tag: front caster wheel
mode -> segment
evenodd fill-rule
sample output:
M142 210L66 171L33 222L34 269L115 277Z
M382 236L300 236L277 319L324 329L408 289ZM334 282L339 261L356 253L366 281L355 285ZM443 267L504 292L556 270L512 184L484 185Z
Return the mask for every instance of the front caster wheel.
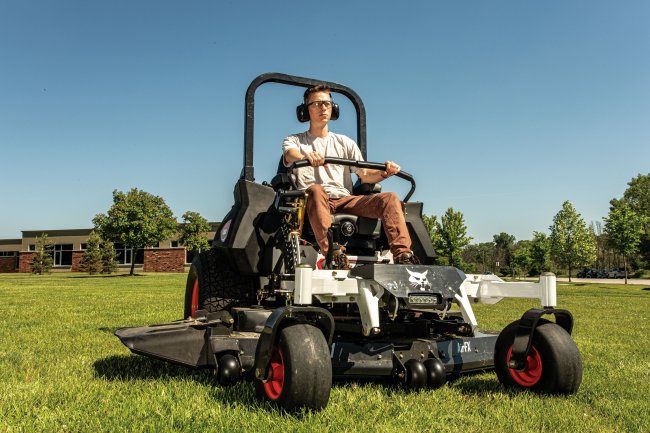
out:
M428 387L433 388L438 388L444 385L446 381L446 374L444 366L440 360L436 358L428 358L424 363L427 373L427 383Z
M241 367L239 362L237 358L231 354L227 354L218 359L217 374L217 379L220 384L224 386L230 385L236 382L240 379L241 375Z
M507 387L528 389L553 394L573 394L577 392L582 380L582 361L578 349L570 335L561 327L554 323L542 320L535 330L532 340L532 345L526 360L526 366L521 370L509 369L509 364L513 344L519 321L513 322L502 331L497 339L495 349L495 369L500 382Z
M322 332L316 327L306 324L297 324L283 329L280 334L279 340L274 348L268 367L268 378L266 382L255 380L256 395L261 399L270 401L285 410L292 412L304 409L318 410L323 409L328 403L332 380L332 367L328 345Z
M411 388L416 390L425 387L427 384L427 371L423 363L415 359L409 359L405 365L407 374L406 375L406 385Z

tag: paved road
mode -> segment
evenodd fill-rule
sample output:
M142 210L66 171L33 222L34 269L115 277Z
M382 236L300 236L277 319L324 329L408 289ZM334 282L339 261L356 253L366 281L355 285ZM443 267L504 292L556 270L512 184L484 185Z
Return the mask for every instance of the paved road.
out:
M572 283L590 283L613 284L624 284L626 279L613 279L581 278L571 278ZM650 279L628 279L628 284L641 285L646 285L650 287ZM568 282L568 277L558 277L557 280L559 282Z

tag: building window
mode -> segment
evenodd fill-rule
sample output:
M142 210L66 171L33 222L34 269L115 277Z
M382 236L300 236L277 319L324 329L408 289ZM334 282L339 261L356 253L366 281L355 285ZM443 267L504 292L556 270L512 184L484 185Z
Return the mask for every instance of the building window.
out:
M87 243L84 243L80 244L80 249L85 251L87 248Z
M18 252L12 251L0 251L0 257L14 257L15 259L15 269L18 270L19 268L19 256Z
M117 260L118 264L123 265L128 265L132 264L133 255L133 249L124 247L122 244L115 243L114 247L117 254ZM144 249L138 249L135 253L135 264L143 264L144 258Z
M72 266L72 256L73 244L55 244L54 247L54 266Z
M28 251L32 252L36 251L36 245L34 244L29 244L28 247Z
M126 248L121 244L115 243L114 246L116 252L117 260L117 264L131 264L132 253L132 249Z
M54 246L54 266L71 266L72 262L72 254L73 244L58 244Z
M172 248L176 248L179 247L179 242L177 241L171 241L171 246Z

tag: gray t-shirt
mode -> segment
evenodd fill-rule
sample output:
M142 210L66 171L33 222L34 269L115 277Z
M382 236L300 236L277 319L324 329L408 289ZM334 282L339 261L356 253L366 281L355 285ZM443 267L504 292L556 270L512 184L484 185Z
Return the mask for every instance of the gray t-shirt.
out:
M327 137L321 138L313 135L308 131L286 137L283 142L283 154L290 148L297 148L303 156L316 150L326 157L335 157L359 161L364 161L357 144L353 140L346 136L329 132ZM359 167L351 167L332 164L316 167L304 167L296 170L296 186L300 189L305 189L315 183L321 184L331 198L339 198L350 195L352 191L352 181L350 173L357 173Z

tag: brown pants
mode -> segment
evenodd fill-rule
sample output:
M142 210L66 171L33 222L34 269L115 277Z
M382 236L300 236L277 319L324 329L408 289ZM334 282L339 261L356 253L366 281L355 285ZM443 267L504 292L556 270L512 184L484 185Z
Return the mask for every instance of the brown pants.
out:
M411 251L411 242L406 225L401 202L395 193L391 192L359 196L352 195L337 199L330 199L321 185L315 184L306 189L309 194L306 206L308 216L318 244L324 254L328 249L327 231L332 223L331 215L337 213L346 213L363 217L381 219L393 257L407 251Z

